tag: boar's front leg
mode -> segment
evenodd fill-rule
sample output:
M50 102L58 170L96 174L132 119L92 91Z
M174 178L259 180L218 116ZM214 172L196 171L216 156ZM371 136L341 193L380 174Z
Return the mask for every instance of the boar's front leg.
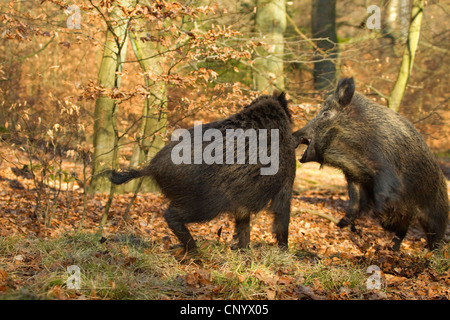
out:
M350 202L345 215L338 223L337 226L341 228L351 225L351 230L355 232L354 221L360 217L362 213L366 206L366 196L365 192L359 184L351 180L347 179L348 185L348 193Z
M248 248L250 241L250 212L244 208L239 208L235 213L235 232L234 239L238 240L237 246L233 246L233 249L243 249Z

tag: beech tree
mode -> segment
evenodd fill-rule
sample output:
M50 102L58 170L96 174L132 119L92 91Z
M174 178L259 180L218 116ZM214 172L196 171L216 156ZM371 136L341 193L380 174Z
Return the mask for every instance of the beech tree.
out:
M283 66L284 42L283 34L286 28L286 15L285 0L258 0L256 7L256 33L263 45L256 49L256 55L254 61L254 69L253 76L254 88L259 91L271 91L275 88L282 90L285 88Z
M93 143L94 147L93 164L93 171L92 178L89 189L90 192L109 192L111 185L107 175L105 173L113 167L118 168L117 147L117 119L118 107L116 99L105 95L101 95L96 99L94 118L94 132ZM130 1L124 1L120 5L116 4L112 9L109 19L104 19L107 25L107 29L103 55L98 75L98 85L113 91L120 89L121 79L121 73L127 50L129 19L124 13L120 6L130 6Z
M388 101L389 107L396 112L398 111L412 71L415 55L419 42L420 31L422 22L424 0L414 0L411 11L411 18L408 33L407 41L404 49L401 63L395 84L389 96Z
M337 56L337 51L336 18L336 0L313 0L312 5L311 25L313 38L317 38L316 44L318 49L316 53L316 58L314 64L314 69L313 73L314 79L314 87L316 90L320 90L333 87L335 83L336 71L335 60Z
M386 7L384 11L384 21L383 32L395 42L399 39L406 39L408 34L409 21L410 13L410 0L391 0L386 2Z
M166 130L167 115L167 91L165 81L156 81L151 79L149 74L160 76L164 73L163 66L164 60L161 51L164 50L158 41L151 41L146 22L144 18L137 20L137 24L132 32L130 37L132 48L144 74L145 86L152 91L145 100L142 112L142 120L137 143L134 147L132 156L130 160L130 167L136 167L149 162L158 151L164 146L164 142L161 136ZM132 191L151 192L157 190L156 186L149 177L138 180L133 180L128 183L124 187L126 191ZM152 35L154 38L158 35Z

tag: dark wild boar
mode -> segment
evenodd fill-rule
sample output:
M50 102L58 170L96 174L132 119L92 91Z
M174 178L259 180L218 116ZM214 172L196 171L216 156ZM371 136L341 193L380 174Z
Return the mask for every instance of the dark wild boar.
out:
M449 205L445 178L433 154L421 136L407 119L397 113L370 100L363 95L356 92L353 78L345 78L340 81L335 92L324 103L323 107L307 125L293 134L299 142L308 146L301 159L302 163L313 161L341 169L346 177L350 202L345 215L338 223L338 227L353 226L355 220L365 213L373 210L384 228L395 233L392 250L398 250L414 217L418 219L426 235L428 247L434 250L443 239L448 221Z
M183 132L194 136L194 140L189 142L183 156L184 162L177 157L174 162L174 155L179 156L181 142L172 141L156 154L148 166L140 170L132 169L112 173L111 181L117 185L138 177L149 176L155 180L163 193L171 202L164 216L168 225L189 253L197 251L195 241L185 224L211 220L219 214L225 212L234 214L236 224L235 229L239 249L248 247L250 239L250 215L262 210L270 203L270 208L274 215L273 229L279 246L287 248L291 195L296 166L295 151L295 142L292 135L291 117L285 93L261 96L236 114L222 120L194 127ZM277 164L270 164L275 170L264 174L263 170L268 168L267 161L262 161L261 153L269 155ZM228 139L228 133L235 131L236 142L228 149L229 144L221 141L220 134ZM214 161L202 159L211 149L215 150ZM201 143L195 142L195 133L199 130L204 137ZM209 129L215 129L216 140L210 137L205 139ZM260 143L257 149L250 147L251 141ZM231 150L231 164L228 158L229 153L224 150ZM238 156L245 154L245 158L239 162ZM265 146L262 142L265 134L267 134Z

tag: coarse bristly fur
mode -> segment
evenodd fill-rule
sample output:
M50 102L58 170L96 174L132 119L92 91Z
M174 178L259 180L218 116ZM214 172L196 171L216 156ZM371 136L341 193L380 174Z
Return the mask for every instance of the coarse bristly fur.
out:
M171 158L172 149L180 142L172 141L157 153L148 166L142 169L132 169L112 173L111 181L117 185L138 177L149 176L156 181L164 195L170 200L170 204L164 216L170 228L189 252L196 252L196 243L186 226L188 223L208 221L223 212L233 213L236 221L236 236L239 248L247 247L250 240L250 215L264 209L269 203L275 217L273 227L279 245L286 248L288 244L288 229L290 217L290 202L296 166L295 153L295 142L292 136L291 117L285 92L260 96L238 113L222 120L201 125L203 131L212 128L219 129L225 138L227 129L267 129L268 154L270 154L271 129L279 129L279 169L275 175L261 175L260 169L265 166L258 161L256 164L249 164L249 155L247 151L245 164L215 164L174 164ZM211 142L203 142L202 149ZM191 159L195 148L192 143ZM194 128L189 129L192 136ZM237 144L235 144L235 156Z
M315 118L304 127L293 134L297 142L309 145L300 161L304 162L313 161L341 169L347 180L350 203L345 216L337 225L344 227L351 224L364 213L374 210L384 228L395 233L393 250L398 250L413 218L417 217L425 232L429 249L434 249L443 240L447 226L449 206L446 181L435 157L422 137L408 120L399 114L370 100L363 95L356 92L353 78L347 78L340 81L334 94L327 99Z

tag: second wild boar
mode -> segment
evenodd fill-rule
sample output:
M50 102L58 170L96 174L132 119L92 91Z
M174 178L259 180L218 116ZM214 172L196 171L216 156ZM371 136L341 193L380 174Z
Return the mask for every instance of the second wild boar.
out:
M348 191L350 202L345 215L338 223L338 227L353 226L355 220L364 214L373 210L384 228L395 233L392 250L398 251L413 219L417 218L425 233L429 249L435 249L443 239L448 221L449 206L446 181L435 157L420 134L408 120L399 114L370 100L355 90L354 78L343 78L339 83L334 93L325 102L318 114L304 127L294 133L297 141L308 146L301 159L302 163L313 161L341 169L348 183Z

